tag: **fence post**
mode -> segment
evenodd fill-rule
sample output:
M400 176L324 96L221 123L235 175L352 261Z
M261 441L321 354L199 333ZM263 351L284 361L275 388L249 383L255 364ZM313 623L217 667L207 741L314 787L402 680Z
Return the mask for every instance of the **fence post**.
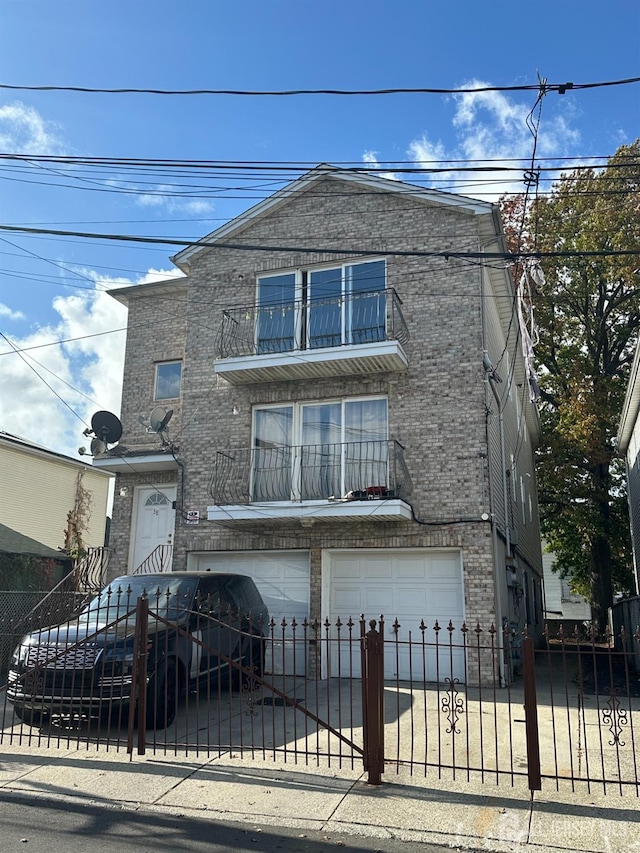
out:
M367 784L376 785L381 784L381 776L384 771L384 644L382 631L383 623L381 618L380 623L380 631L376 630L376 620L370 620L370 630L361 637L362 649L362 693L363 715L364 767L368 775Z
M137 599L135 618L132 676L129 707L127 753L132 756L133 750L133 734L136 715L138 726L137 751L139 755L145 755L146 737L147 664L148 626L148 600L146 596L142 596Z
M528 780L530 792L541 790L541 779L540 756L535 669L534 641L525 630L525 634L522 644L522 654L524 689L524 704L525 718Z

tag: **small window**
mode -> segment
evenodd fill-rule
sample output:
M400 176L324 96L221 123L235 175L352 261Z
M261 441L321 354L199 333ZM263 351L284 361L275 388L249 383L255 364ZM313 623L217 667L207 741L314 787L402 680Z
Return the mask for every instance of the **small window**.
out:
M162 400L176 398L180 397L182 361L160 363L156 364L156 368L154 400Z

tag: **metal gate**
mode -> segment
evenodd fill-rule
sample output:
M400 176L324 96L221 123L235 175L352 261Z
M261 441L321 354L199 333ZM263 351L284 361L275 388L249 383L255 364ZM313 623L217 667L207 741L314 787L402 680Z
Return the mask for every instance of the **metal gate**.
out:
M420 624L401 634L399 622L291 620L260 625L238 619L236 614L195 606L187 622L177 624L164 603L145 596L134 602L118 602L111 619L95 626L86 611L55 628L36 628L14 655L2 701L0 742L39 746L104 747L142 755L148 752L242 756L333 767L364 768L371 784L405 775L526 786L532 791L552 785L640 794L640 770L636 745L640 722L640 682L632 654L639 649L640 634L598 637L592 634L545 634L542 643L490 627ZM274 671L264 671L265 655Z

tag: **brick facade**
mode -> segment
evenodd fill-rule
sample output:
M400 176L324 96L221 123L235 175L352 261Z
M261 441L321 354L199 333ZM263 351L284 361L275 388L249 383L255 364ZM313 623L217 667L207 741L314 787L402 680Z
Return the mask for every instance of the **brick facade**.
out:
M416 198L393 181L387 191L326 176L257 216L249 217L224 239L237 248L204 248L188 257L188 278L127 296L130 311L122 411L123 443L135 449L154 446L138 419L153 407L153 364L160 360L183 359L182 396L169 404L174 410L171 426L181 470L154 471L143 475L119 471L112 528L112 572L126 572L134 485L172 483L178 485L174 568L185 568L189 552L308 549L311 563L311 616L320 618L322 553L328 549L456 548L462 553L467 622L487 626L509 615L509 595L502 565L512 556L521 575L526 569L534 580L541 571L535 491L531 491L534 509L504 505L502 472L496 468L497 417L482 358L486 351L498 362L507 337L484 267L461 258L429 257L428 252L478 252L487 241L480 228L481 215L465 206ZM410 499L415 520L386 522L371 520L336 522L318 521L306 528L296 521L276 526L256 513L255 523L248 527L206 522L207 509L213 502L209 489L216 450L251 447L252 407L262 404L333 399L383 394L388 400L389 437L401 442L414 486ZM387 259L387 286L397 289L411 337L404 347L409 367L401 372L239 385L231 385L214 371L223 312L231 307L255 304L257 274L354 260L354 250ZM534 490L532 438L514 403L506 403L502 425L512 448L517 448L520 474ZM505 550L506 528L520 526L519 547L508 555ZM198 509L201 520L197 526L187 526L184 512ZM302 250L255 251L270 245ZM482 313L492 299L489 320ZM125 496L118 495L122 484L129 485ZM419 256L395 254L403 251L424 253Z

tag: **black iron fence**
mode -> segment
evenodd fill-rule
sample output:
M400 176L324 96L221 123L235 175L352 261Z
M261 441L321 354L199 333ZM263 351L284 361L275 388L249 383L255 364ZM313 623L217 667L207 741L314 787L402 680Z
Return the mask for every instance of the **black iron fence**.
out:
M640 734L640 679L632 661L640 634L602 637L583 634L546 634L543 646L536 647L531 636L513 637L489 627L421 622L410 630L397 631L384 620L271 620L266 626L208 601L198 601L180 616L168 599L143 596L134 603L121 591L100 614L87 610L53 628L34 627L15 652L2 699L0 742L81 746L91 743L142 754L149 752L247 756L341 767L363 767L372 785L401 774L526 786L532 791L552 785L640 795L640 770L636 742ZM517 645L519 676L514 679L513 653Z
M276 446L222 450L216 453L210 486L210 495L218 506L258 502L321 500L343 501L406 498L412 493L413 485L404 457L404 448L396 440L374 440L367 441L290 446Z

